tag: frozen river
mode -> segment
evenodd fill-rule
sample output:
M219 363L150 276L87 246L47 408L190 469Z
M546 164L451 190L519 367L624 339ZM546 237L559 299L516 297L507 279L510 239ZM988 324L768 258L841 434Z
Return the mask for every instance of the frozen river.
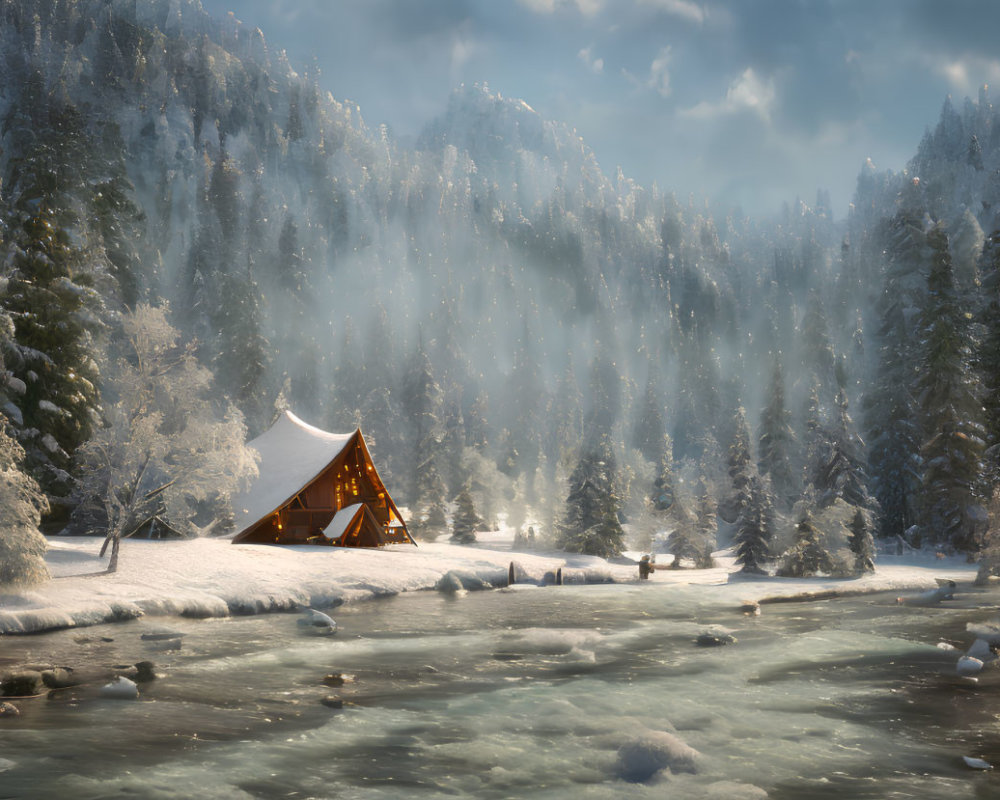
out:
M967 768L961 756L977 756L1000 765L1000 669L986 669L976 683L956 676L957 653L936 647L943 640L963 649L972 642L966 623L996 619L999 593L964 589L954 600L932 609L896 605L893 595L766 605L758 618L713 599L713 588L634 584L501 590L452 597L420 592L337 608L340 632L331 638L306 635L290 613L209 620L144 621L0 640L0 670L15 664L113 665L152 659L160 676L134 701L104 699L87 686L20 703L21 716L0 719L0 798L574 798L985 798L1000 797L1000 775ZM696 638L707 630L737 638L727 646L699 647ZM179 645L140 637L167 626L181 636ZM320 702L335 696L345 703L338 710Z

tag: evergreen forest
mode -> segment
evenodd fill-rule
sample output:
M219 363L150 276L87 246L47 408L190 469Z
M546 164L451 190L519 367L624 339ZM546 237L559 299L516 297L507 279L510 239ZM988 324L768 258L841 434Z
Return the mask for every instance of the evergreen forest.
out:
M879 550L928 549L990 559L1000 467L1000 117L985 86L976 99L947 98L909 163L897 173L862 163L851 207L834 210L822 188L767 220L605 170L575 131L484 85L462 85L412 146L365 122L362 109L323 92L317 71L290 64L256 29L207 15L197 0L0 0L0 443L6 511L0 552L38 553L37 531L128 535L140 523L179 536L225 532L231 483L253 470L239 445L266 429L284 407L326 431L364 430L379 471L418 538L475 541L475 531L506 523L539 545L612 557L626 549L672 553L676 566L709 567L714 549L732 545L745 571L783 575L856 574L872 570Z

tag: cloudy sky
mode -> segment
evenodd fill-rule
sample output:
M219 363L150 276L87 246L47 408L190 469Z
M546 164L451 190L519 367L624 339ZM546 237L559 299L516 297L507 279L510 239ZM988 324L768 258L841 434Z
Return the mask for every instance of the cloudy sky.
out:
M244 22L260 27L272 48L286 50L294 68L318 61L322 85L337 98L357 101L369 126L385 122L399 138L416 137L424 123L444 110L450 91L461 83L486 82L493 91L522 99L545 117L569 124L594 150L606 174L620 166L627 177L686 197L691 192L740 206L748 212L767 213L798 197L811 204L819 187L830 191L836 216L845 214L861 164L870 157L879 168L903 169L927 127L935 125L945 96L951 94L957 107L984 83L1000 85L1000 3L992 0L492 0L202 0L206 9L217 17L231 10Z

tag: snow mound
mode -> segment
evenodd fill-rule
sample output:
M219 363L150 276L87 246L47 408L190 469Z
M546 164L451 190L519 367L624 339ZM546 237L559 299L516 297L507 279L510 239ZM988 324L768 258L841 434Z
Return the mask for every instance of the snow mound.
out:
M688 745L675 735L666 731L649 730L641 734L621 747L618 752L617 773L623 780L634 783L641 783L649 781L663 771L696 773L701 755L698 751Z

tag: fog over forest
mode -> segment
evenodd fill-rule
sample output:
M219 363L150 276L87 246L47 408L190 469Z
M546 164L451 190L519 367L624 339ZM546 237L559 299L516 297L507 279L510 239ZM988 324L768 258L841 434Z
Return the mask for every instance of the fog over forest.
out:
M25 471L40 486L42 525L48 531L95 532L121 510L101 501L101 481L126 461L93 444L115 427L113 409L128 407L149 352L184 379L154 386L135 408L158 409L149 431L193 452L221 433L193 435L190 420L218 419L230 436L258 435L284 407L322 429L366 433L376 464L419 538L445 535L464 489L483 526L529 527L548 545L605 555L663 545L683 564L702 565L715 547L736 543L745 568L849 574L869 569L877 547L925 547L992 556L991 504L997 482L1000 433L1000 121L986 86L973 99L947 97L905 170L861 169L850 208L832 208L827 192L791 199L775 218L756 218L604 169L592 149L568 126L485 84L461 85L413 144L400 144L385 126L368 127L361 108L328 95L311 69L290 64L256 28L207 15L197 0L0 0L0 244L5 435L17 442L4 468ZM189 533L225 516L226 492L207 471L201 488L165 503L161 516L176 532ZM165 458L162 474L132 496L168 483L180 455Z

